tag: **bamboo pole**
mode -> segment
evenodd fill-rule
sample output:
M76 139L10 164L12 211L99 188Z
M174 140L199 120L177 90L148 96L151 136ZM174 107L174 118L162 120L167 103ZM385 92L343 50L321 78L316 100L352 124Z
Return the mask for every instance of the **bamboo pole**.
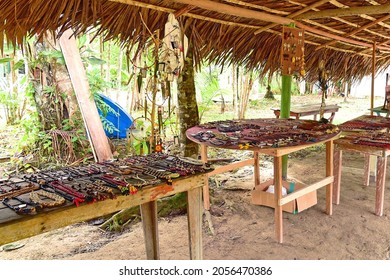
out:
M282 86L281 99L280 118L286 118L286 119L290 117L291 100L291 96L292 76L290 75L282 75ZM283 179L287 179L287 175L288 157L289 156L286 155L282 156L282 177Z

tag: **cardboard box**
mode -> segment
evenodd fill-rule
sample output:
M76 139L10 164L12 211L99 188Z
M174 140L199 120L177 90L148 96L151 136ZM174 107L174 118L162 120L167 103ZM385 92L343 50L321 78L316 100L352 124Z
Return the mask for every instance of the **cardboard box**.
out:
M265 182L255 187L255 188L252 192L252 198L251 203L257 205L261 205L270 207L275 208L274 193L266 192L269 186L274 184L274 179L270 180ZM315 190L308 193L282 206L283 211L291 213L298 213L312 206L317 204L317 191ZM305 185L300 183L295 182L291 187L295 189L291 190L290 187L290 182L284 181L282 183L287 190L288 194L295 190L301 189L305 187Z

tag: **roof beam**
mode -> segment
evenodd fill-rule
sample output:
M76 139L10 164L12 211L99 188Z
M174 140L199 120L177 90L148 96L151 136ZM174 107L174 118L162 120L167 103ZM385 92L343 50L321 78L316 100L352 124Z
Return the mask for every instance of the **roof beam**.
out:
M271 22L279 24L287 24L294 23L298 27L316 34L318 34L329 38L338 40L365 47L372 47L372 44L370 44L348 38L343 37L310 27L294 20L261 12L256 11L224 4L208 0L173 0L174 2L191 5L194 5L203 9L204 9L234 16ZM389 48L385 47L380 47L383 49L389 50Z
M321 0L323 1L316 2L310 5L309 5L298 11L287 15L287 18L291 18L292 19L299 15L304 13L310 10L330 1L332 0ZM272 23L254 32L255 36L256 35L264 31L272 28L278 25L279 24L273 23Z
M262 20L263 21L268 21L280 24L296 23L297 26L315 34L338 40L352 44L368 48L372 48L372 45L370 44L336 35L307 26L302 23L289 19L283 17L270 15L265 13L219 3L207 0L173 0L173 1L184 4L196 6L205 9L245 18ZM154 5L132 0L108 0L110 1L152 9L174 14L175 10ZM230 25L234 26L249 27L248 25L232 22L228 22L198 15L188 13L184 16L192 18ZM384 46L378 46L378 48L385 50L390 50L390 47ZM220 9L220 5L224 5L224 9ZM268 15L267 20L263 15Z
M349 16L353 16L365 14L367 15L372 14L381 14L390 13L390 4L386 4L382 5L368 6L353 7L349 8L333 9L324 10L316 12L308 12L300 15L296 17L297 20L308 19L313 19L333 17L338 16L336 17Z
M276 23L281 24L290 24L291 20L283 17L270 14L262 12L252 10L230 5L225 4L208 0L173 0L173 2L190 5L194 5L203 9L233 16L248 18L255 19L263 21Z
M175 18L177 18L184 14L188 13L190 11L194 8L195 8L195 6L189 5L187 5L187 6L179 10L174 13Z
M349 36L353 35L370 27L377 24L379 22L381 22L390 18L390 14L387 15L376 20L358 28L353 31L343 35L344 36ZM339 41L335 40L332 40L334 41L328 42L326 43L316 49L317 50L318 50L325 47L333 44Z

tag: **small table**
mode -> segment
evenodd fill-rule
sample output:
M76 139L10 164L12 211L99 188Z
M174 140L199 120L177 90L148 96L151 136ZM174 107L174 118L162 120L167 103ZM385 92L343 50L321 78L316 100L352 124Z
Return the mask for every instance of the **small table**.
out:
M376 195L375 214L379 216L383 215L384 194L386 173L387 156L390 155L390 144L385 143L390 140L390 134L387 133L390 127L390 119L385 117L364 115L339 125L342 132L342 137L334 141L335 146L334 157L334 166L335 178L333 196L333 200L336 205L340 203L341 180L342 160L343 151L348 151L361 153L365 155L364 174L364 185L368 187L370 180L370 157L376 157Z
M304 116L308 116L313 115L315 120L317 119L317 115L321 113L320 112L321 104L306 104L308 105L295 106L291 107L290 110L290 116L297 118L295 119L299 119ZM333 121L335 114L341 107L336 104L331 104L333 105L325 105L324 112L325 113L329 113L331 114L329 120L330 124ZM280 109L278 108L271 108L274 112L275 116L278 118L280 117Z
M235 163L214 170L207 174L210 176L231 170L245 165L254 164L254 188L260 185L259 154L264 154L273 156L274 160L274 182L275 190L274 194L275 216L275 232L276 238L279 243L283 243L283 211L282 206L308 193L326 186L326 213L332 216L333 164L333 140L339 137L339 131L333 124L321 124L315 121L309 120L277 119L250 119L248 120L233 120L214 122L193 127L187 130L186 134L188 138L201 146L201 153L202 161L207 162L207 149L209 146L219 148L241 150L253 150L253 159ZM282 175L282 157L291 153L320 144L326 144L326 157L325 178L306 187L302 188L282 197L283 180ZM206 181L203 190L205 208L208 209L209 205L209 189Z

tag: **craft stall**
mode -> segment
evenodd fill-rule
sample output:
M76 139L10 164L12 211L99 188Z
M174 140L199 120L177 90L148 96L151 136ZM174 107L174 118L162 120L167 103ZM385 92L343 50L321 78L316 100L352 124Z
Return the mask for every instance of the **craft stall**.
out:
M336 125L326 124L311 120L281 119L246 119L244 120L231 120L210 122L193 127L187 130L186 134L188 138L201 146L201 156L203 162L208 163L207 151L208 147L239 150L253 150L253 159L229 164L215 169L207 174L208 177L247 165L254 165L254 189L252 193L252 201L256 202L259 196L265 193L264 188L274 184L274 193L271 206L275 209L275 227L276 241L283 243L283 219L282 212L285 206L294 202L298 199L315 192L318 188L326 187L326 213L332 215L333 164L333 141L338 138L340 133ZM282 157L291 153L320 144L326 144L326 177L312 185L291 186L287 195L282 196L283 186L289 185L288 178L282 178ZM264 182L260 181L259 154L274 156L274 179ZM207 182L203 188L205 208L209 209L209 192Z
M334 203L339 205L340 201L342 165L342 156L344 151L357 152L363 154L365 158L364 169L364 185L369 187L371 170L374 170L374 176L376 183L376 193L375 214L379 216L383 215L384 196L386 172L387 158L390 154L390 133L388 133L390 126L390 119L385 117L377 116L363 115L338 125L342 133L341 138L335 141L334 164L335 179L334 188Z
M5 244L72 224L111 214L126 208L140 205L143 227L147 259L159 259L158 227L157 222L157 199L183 192L187 192L188 207L187 211L190 259L202 259L202 187L206 178L206 173L210 171L209 166L199 161L160 153L155 153L145 156L134 156L123 159L75 167L66 167L59 169L29 174L21 174L0 180L0 236L0 244Z

